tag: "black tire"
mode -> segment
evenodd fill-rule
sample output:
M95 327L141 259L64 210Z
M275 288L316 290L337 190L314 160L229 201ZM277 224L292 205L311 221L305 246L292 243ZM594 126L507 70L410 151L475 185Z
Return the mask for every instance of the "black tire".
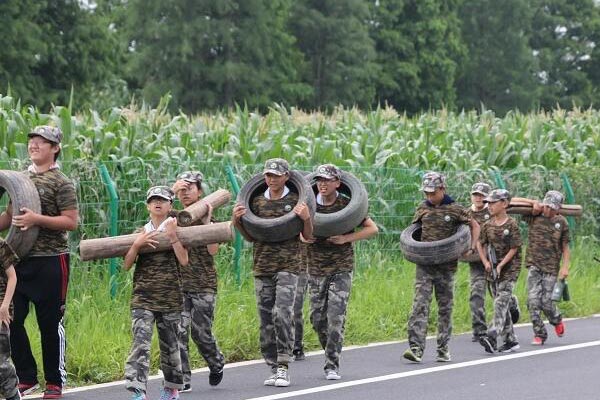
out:
M243 186L238 195L237 201L246 208L246 214L241 218L242 225L248 234L257 241L264 242L279 242L288 240L298 235L303 229L303 221L291 211L281 217L268 219L259 217L252 213L250 206L252 200L255 196L264 192L267 188L262 172L254 176ZM299 171L290 171L290 177L287 184L291 191L297 193L299 198L299 202L306 202L312 219L316 208L315 198L307 181Z
M406 259L414 263L424 265L435 265L448 263L458 260L470 247L471 239L470 230L467 225L461 224L455 234L443 240L428 242L420 242L421 230L421 223L416 223L411 225L402 232L400 240L401 249Z
M7 191L12 203L12 209L13 215L18 215L21 208L25 207L37 213L41 213L41 206L38 192L34 184L26 175L21 172L6 170L0 170L0 198ZM11 225L6 236L5 241L20 258L24 258L31 249L37 239L39 231L39 227L35 226L24 231Z
M341 185L337 191L351 198L347 206L338 212L326 214L316 212L314 220L314 228L313 235L317 237L329 237L337 235L341 235L352 231L362 223L367 216L368 210L368 195L364 185L353 174L343 171L341 177ZM306 177L310 184L315 195L319 192L316 186L316 177L317 173L313 172Z
M477 251L476 251L472 253L466 253L460 256L459 261L468 263L477 262L481 262L481 260Z

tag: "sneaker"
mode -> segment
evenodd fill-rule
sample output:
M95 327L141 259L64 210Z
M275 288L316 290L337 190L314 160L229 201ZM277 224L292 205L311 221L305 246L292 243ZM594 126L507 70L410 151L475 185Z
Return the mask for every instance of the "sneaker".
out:
M535 346L540 346L544 344L545 340L544 338L537 336L535 336L532 341L531 344Z
M509 311L509 315L510 313L512 323L514 324L518 323L518 322L520 318L520 310L517 297L513 295L510 302Z
M22 382L18 384L18 389L21 395L23 396L31 394L41 387L40 386L39 383L30 383Z
M163 387L161 390L160 400L175 400L179 399L179 393L177 389Z
M294 359L294 361L301 361L306 359L305 355L302 349L297 349L293 351Z
M223 375L223 370L221 367L221 369L217 371L213 371L211 370L209 374L209 384L212 386L216 386L222 381Z
M491 354L495 352L496 350L496 339L487 335L486 336L482 336L479 341L479 342L484 348L486 352Z
M449 350L447 346L444 346L437 349L437 354L436 361L439 362L450 362L451 360L451 356Z
M140 390L134 390L132 395L131 400L145 400L147 399L145 394L146 393Z
M325 378L328 380L340 380L341 378L341 376L337 371L333 370L327 370L325 373Z
M286 387L290 385L290 379L288 373L288 368L283 366L279 366L277 369L276 378L274 386L279 387Z
M273 374L267 378L264 382L264 386L275 386L275 383L277 378L277 374L276 370L272 370Z
M514 341L506 341L498 350L499 352L506 353L513 352L521 348L518 342Z
M565 329L564 323L561 321L556 325L554 326L555 332L558 337L562 337L564 335Z
M43 395L42 399L57 399L62 397L62 389L60 386L52 384L46 384L46 388Z
M17 390L15 395L14 395L11 397L7 397L6 400L21 400L21 396L19 390Z
M185 393L193 391L190 383L185 383L183 389L179 390L179 393Z
M410 346L403 354L404 358L414 362L421 362L422 358L423 352L419 347L415 346Z

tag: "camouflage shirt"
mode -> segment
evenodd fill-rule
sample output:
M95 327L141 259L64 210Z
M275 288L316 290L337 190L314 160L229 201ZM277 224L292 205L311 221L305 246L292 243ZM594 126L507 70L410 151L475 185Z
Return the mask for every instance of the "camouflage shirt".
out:
M173 312L182 311L183 299L181 285L181 268L179 263L173 250L159 252L139 254L136 261L133 279L133 290L131 304L131 309L139 308L157 312Z
M272 243L262 242L255 242L253 251L254 267L254 276L268 276L280 271L298 273L300 269L300 245L299 236L285 241ZM258 195L252 200L251 211L257 216L261 218L276 218L291 212L298 202L298 194L291 192L281 199L273 200L268 199L263 195Z
M476 220L480 226L481 226L491 218L491 216L488 208L486 207L481 210L477 211L473 211L470 207L467 212L468 212L468 216Z
M0 304L3 302L6 291L7 281L7 277L6 270L12 266L14 267L18 262L19 260L17 256L7 244L0 238L0 300ZM12 317L13 313L13 306L12 301L9 308L9 313Z
M520 232L517 222L513 218L508 217L507 221L503 224L499 226L492 224L491 221L487 222L481 227L480 238L480 242L483 246L490 244L495 249L497 261L500 262L512 248L517 248L517 252L510 262L503 267L500 276L500 280L517 280L521 267L520 248L522 244Z
M544 272L553 274L557 274L560 268L563 246L569 245L569 227L566 218L560 214L552 218L547 218L543 215L539 215L523 219L529 223L528 244L526 262L526 266L535 266Z
M413 223L420 222L422 226L421 241L428 242L441 240L450 237L456 233L460 225L470 223L471 219L466 209L446 196L443 203L436 207L425 201L417 208L415 215L413 219ZM447 268L455 270L458 262L455 260L448 263L439 265L440 268Z
M62 211L71 210L77 210L78 206L75 188L72 182L57 168L41 173L37 173L25 171L38 190L41 206L42 215L51 216L60 216ZM58 231L40 227L38 238L27 256L41 256L56 255L69 252L68 243L67 244L68 235L66 231Z
M352 243L347 243L340 245L334 244L327 242L326 238L317 238L316 242L308 246L308 271L310 275L322 276L340 272L352 271L354 264L354 256ZM333 204L326 206L317 203L316 212L325 214L334 213L341 210L347 206L349 199L344 196L339 195Z

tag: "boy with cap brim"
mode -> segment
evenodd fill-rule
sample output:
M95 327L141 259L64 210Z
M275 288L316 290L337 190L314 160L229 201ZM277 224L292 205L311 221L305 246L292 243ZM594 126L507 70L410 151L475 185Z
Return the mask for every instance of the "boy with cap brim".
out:
M496 280L493 285L494 305L493 319L485 336L480 337L479 343L483 346L486 352L491 353L496 351L505 352L515 351L520 347L515 335L509 309L513 296L514 287L520 271L520 248L522 244L518 223L506 213L510 200L510 193L504 189L495 189L484 200L488 205L491 216L490 220L482 225L478 245L479 254L489 278ZM489 256L492 248L496 258L495 266ZM504 340L504 345L497 349L498 337Z
M448 344L451 336L452 325L451 320L453 302L454 276L457 269L458 260L454 260L447 263L438 265L416 265L415 292L411 314L408 323L408 336L409 348L404 352L403 357L413 362L421 362L425 347L431 298L434 290L438 307L437 362L447 362L451 360ZM445 177L437 172L429 172L423 175L421 189L427 199L416 209L413 223L421 223L421 241L426 242L442 240L455 234L461 224L469 224L471 232L472 243L476 243L479 235L479 226L475 220L469 217L467 210L456 203L446 192Z
M326 380L338 380L342 377L339 372L340 356L343 344L346 313L351 289L354 264L353 243L359 240L369 239L377 234L378 228L371 218L367 216L356 229L344 234L328 237L321 237L309 240L308 253L309 286L310 298L310 319L313 327L325 352L324 372ZM318 191L316 201L317 207L315 212L325 214L338 212L347 206L351 199L337 191L341 184L341 170L330 163L316 167L316 184Z
M160 400L174 400L179 398L178 390L183 388L183 377L178 340L183 300L181 288L181 278L180 267L186 267L189 261L187 249L181 243L177 235L175 218L169 217L174 194L171 189L165 186L158 186L148 189L146 202L150 220L144 227L138 230L139 234L124 258L123 269L128 270L135 264L131 305L133 343L125 367L126 389L132 392L132 400L145 400L150 358L150 350L154 323L159 337L161 369L164 377ZM147 246L155 249L158 242L155 238L159 232L165 232L171 242L172 248L165 251L140 254L140 250Z
M29 313L30 302L34 304L41 337L44 376L47 381L43 399L54 399L62 397L62 389L66 382L65 355L66 341L63 321L68 283L70 258L67 232L77 229L78 219L78 205L75 186L61 171L56 161L61 151L62 132L59 128L48 126L38 126L28 133L28 154L32 163L25 172L34 184L39 194L42 213L39 214L25 207L14 211L11 204L0 216L0 232L12 225L24 231L36 225L39 229L38 236L28 255L15 266L17 277L17 286L13 297L14 317L10 325L12 358L19 378L19 390L23 395L32 393L39 387L37 363L32 353L28 335L25 328L25 320Z
M214 387L221 382L223 375L224 357L219 348L212 332L216 302L217 288L217 274L213 257L218 251L219 244L210 244L189 249L189 266L181 270L183 296L184 302L181 323L180 351L184 381L184 387L181 392L191 392L191 369L189 361L189 333L209 368L209 384ZM199 201L203 194L202 188L203 174L198 171L187 171L178 175L173 189L182 205L186 208ZM212 223L212 207L208 203L208 214L201 220L194 225L207 225Z
M527 286L528 294L528 307L534 331L533 345L543 345L549 336L542 318L542 311L554 329L557 336L562 338L565 328L561 314L551 296L554 285L558 279L564 280L568 277L570 260L569 235L569 226L565 217L559 214L564 198L560 192L552 190L547 192L542 202L521 198L517 200L532 203L532 216L523 218L528 224L528 244L526 262L528 270Z
M10 335L9 325L12 318L13 310L12 299L15 291L17 278L14 266L18 263L18 258L7 243L0 239L0 267L2 270L0 273L0 397L9 400L21 400L18 388L18 380L16 371L10 360L11 356Z
M232 218L233 224L248 241L254 242L253 255L253 272L255 279L255 290L260 323L260 343L261 351L271 373L264 382L264 386L286 387L290 385L288 366L291 359L294 341L293 322L295 296L300 265L300 236L281 242L258 242L244 230L242 218L246 213L246 208L239 203L234 206ZM300 203L298 195L290 190L286 184L289 179L289 166L286 160L278 158L267 160L263 172L267 190L251 199L251 211L260 218L276 218L291 212L295 213L303 222L302 235L306 238L311 238L313 229L311 217L307 206L304 202Z

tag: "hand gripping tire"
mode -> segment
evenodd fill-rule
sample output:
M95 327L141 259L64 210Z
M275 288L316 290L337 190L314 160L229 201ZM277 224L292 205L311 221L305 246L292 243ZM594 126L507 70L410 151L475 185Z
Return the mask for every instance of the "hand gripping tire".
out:
M263 193L267 188L263 174L257 174L248 181L242 188L238 195L237 201L246 208L246 214L242 217L241 221L244 228L249 235L256 240L262 242L279 242L291 239L299 234L303 229L303 221L291 211L283 216L275 218L260 218L251 211L250 204L255 196ZM287 184L291 191L297 193L299 198L299 202L306 202L312 219L314 216L316 207L315 198L308 183L301 173L297 171L290 171L290 177Z
M313 235L317 237L329 237L344 234L352 231L362 223L366 217L368 212L368 195L364 185L351 173L343 171L341 177L341 184L338 191L350 197L350 201L347 206L341 210L334 213L316 213L314 220L314 230ZM316 177L317 173L313 172L306 177L312 187L315 194L319 192L316 186Z
M421 232L421 223L416 223L411 225L402 232L400 240L401 249L406 259L416 264L425 265L438 265L458 260L469 248L471 240L470 230L467 225L461 224L455 234L447 238L438 241L424 242L420 242Z
M18 215L21 208L25 207L37 213L41 213L41 206L38 192L34 184L26 175L21 172L6 170L0 170L0 198L7 191L12 203L12 209L13 215ZM39 231L39 227L34 226L24 231L17 227L11 225L7 235L5 241L16 254L21 258L25 257L33 246L37 238Z

